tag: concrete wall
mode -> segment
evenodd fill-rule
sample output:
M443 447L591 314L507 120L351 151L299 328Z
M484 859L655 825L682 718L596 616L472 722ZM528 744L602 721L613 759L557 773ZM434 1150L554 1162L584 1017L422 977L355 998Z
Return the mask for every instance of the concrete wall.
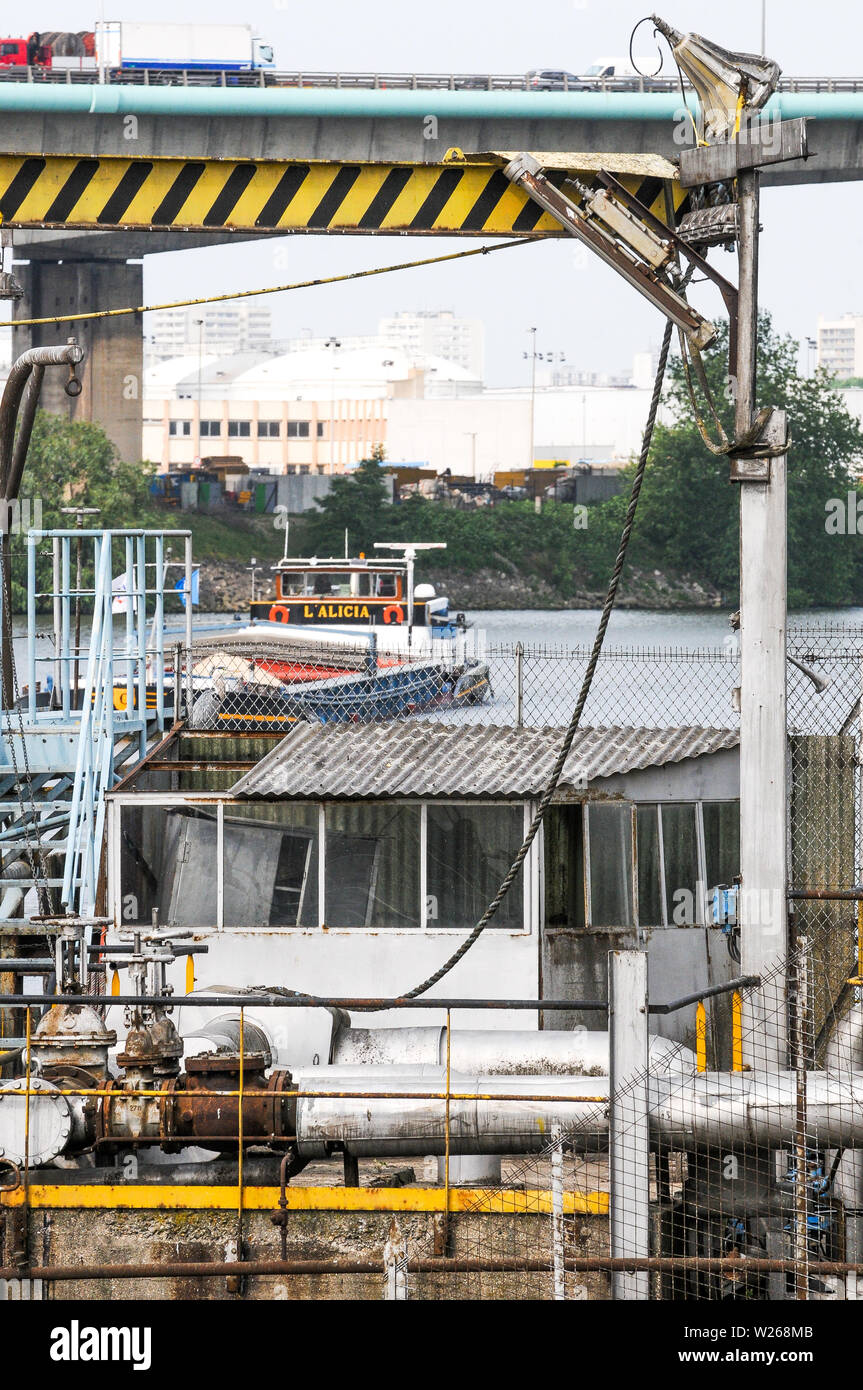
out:
M88 353L79 371L84 388L78 398L68 398L63 389L67 375L60 369L48 369L44 380L41 404L51 412L101 424L114 441L123 459L136 463L142 456L143 350L139 318L133 315L110 319L42 325L12 329L12 360L31 347L64 342L73 334ZM15 266L25 292L15 311L18 318L55 316L66 310L71 313L140 305L143 299L143 268L141 262L41 260Z
M294 115L279 108L282 92L237 93L245 115L225 114L236 107L229 93L209 93L207 114L184 114L181 95L165 97L166 111L152 113L158 102L146 89L115 88L105 95L113 110L27 110L11 99L4 114L4 149L11 153L47 152L86 155L129 155L127 112L136 117L135 153L140 156L220 157L437 162L454 146L470 152L496 150L644 152L677 158L687 126L677 117L681 102L675 95L644 98L637 94L587 97L553 93L455 93L439 90L418 93L291 93ZM815 182L860 178L863 173L863 123L852 110L831 120L830 96L782 94L783 115L820 114L816 152L811 158L766 168L764 184ZM436 138L429 138L428 115L436 117ZM330 105L336 95L343 108L335 118ZM853 97L837 100L853 106ZM61 99L74 103L75 94Z
M32 1210L28 1229L35 1263L224 1261L226 1243L236 1238L237 1211L80 1209ZM394 1210L289 1212L288 1258L324 1260L367 1260L380 1262L380 1275L261 1276L248 1278L243 1298L254 1300L381 1300L383 1296L383 1252ZM409 1274L409 1289L412 1300L551 1298L551 1218L549 1213L508 1215L467 1212L450 1216L449 1255L472 1258L501 1255L548 1259L549 1273ZM227 1290L226 1278L176 1278L66 1282L49 1289L50 1298L131 1301L153 1299L177 1301L238 1298ZM247 1212L244 1225L248 1259L279 1260L280 1236L268 1210ZM586 1255L607 1254L607 1218L587 1216L569 1218L569 1247ZM434 1249L436 1215L398 1210L396 1219L411 1251L428 1257ZM568 1285L578 1282L590 1298L608 1298L608 1282L605 1274L569 1275ZM7 1261L12 1243L11 1223L5 1243ZM278 1194L272 1189L274 1211Z

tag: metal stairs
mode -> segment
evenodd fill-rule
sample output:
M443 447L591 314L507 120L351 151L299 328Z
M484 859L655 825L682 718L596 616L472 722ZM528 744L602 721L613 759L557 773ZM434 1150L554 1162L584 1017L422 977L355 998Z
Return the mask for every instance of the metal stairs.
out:
M27 537L27 624L25 676L15 707L0 713L0 958L19 955L19 938L51 935L39 917L72 914L86 919L96 912L100 887L106 792L160 740L173 707L173 692L166 703L164 634L165 538L182 536L187 574L191 566L191 539L188 532L66 530L31 531ZM54 617L50 655L36 655L46 636L37 632L38 610L48 602ZM47 544L52 561L51 587L38 588ZM187 606L185 646L191 641L191 605ZM90 627L85 646L75 638L82 624ZM73 577L92 573L92 587Z

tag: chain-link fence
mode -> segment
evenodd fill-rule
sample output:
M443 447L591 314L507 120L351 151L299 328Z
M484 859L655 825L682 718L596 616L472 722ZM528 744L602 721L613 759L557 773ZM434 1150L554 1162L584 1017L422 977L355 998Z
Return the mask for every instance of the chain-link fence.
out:
M464 1269L447 1277L447 1297L772 1301L857 1299L863 1265L863 1020L859 886L863 877L861 842L861 687L863 630L822 626L791 631L788 644L789 818L789 951L781 973L698 1005L695 1048L666 1053L615 1086L597 1076L598 1096L585 1102L575 1121L550 1134L539 1156L503 1162L500 1180L481 1185L442 1220L434 1240L407 1250L408 1297L439 1297L438 1282L420 1271L432 1252L462 1261ZM733 695L738 670L737 652L624 652L611 649L602 656L585 724L737 724ZM523 652L522 711L560 711L577 688L587 652ZM493 655L512 680L517 653L500 650Z
M295 721L362 722L414 718L509 727L565 727L569 721L590 656L590 647L484 643L481 634L470 633L454 643L435 642L395 652L352 639L312 643L298 634L280 641L252 641L247 635L196 643L191 658L191 682L183 666L183 687L191 686L191 725L200 729L289 731ZM735 693L739 680L739 657L734 637L718 648L606 647L599 661L582 721L584 727L736 727L739 721ZM856 735L861 663L863 659L863 630L820 626L790 631L788 646L788 721L791 734Z

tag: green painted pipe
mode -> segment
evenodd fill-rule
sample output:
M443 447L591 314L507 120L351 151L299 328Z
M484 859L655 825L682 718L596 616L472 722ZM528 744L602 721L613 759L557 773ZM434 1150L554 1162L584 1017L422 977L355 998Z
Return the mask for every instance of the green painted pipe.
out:
M393 119L422 119L431 114L441 119L481 120L596 121L672 121L680 117L681 97L672 93L471 92L430 89L422 91L350 90L311 88L208 88L12 83L0 87L0 114L41 113L243 117ZM863 121L863 93L781 93L770 100L767 111L788 118L809 116L824 120ZM688 102L695 110L695 98L690 94Z

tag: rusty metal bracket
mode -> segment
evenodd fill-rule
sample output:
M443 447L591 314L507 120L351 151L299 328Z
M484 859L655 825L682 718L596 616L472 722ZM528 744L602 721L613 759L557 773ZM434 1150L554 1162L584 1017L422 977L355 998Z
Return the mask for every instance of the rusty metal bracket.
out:
M776 410L772 407L764 407L757 414L750 429L740 438L734 440L730 449L730 481L742 483L769 483L771 476L771 458L785 454L790 446L790 439L785 428L780 439L774 439Z
M591 218L549 180L536 159L525 152L510 162L503 171L508 180L525 190L535 203L558 220L567 233L581 240L701 347L710 343L716 334L714 326L690 306L685 299L662 278L654 266L637 257L639 253L631 247L626 251L622 242L596 219ZM658 236L670 244L670 228L628 193L624 201L655 237L657 225L661 230ZM680 249L690 250L684 242L678 241ZM602 171L597 177L604 182Z
M699 273L711 280L719 290L729 316L729 356L732 361L736 353L737 320L738 314L738 289L719 272L684 239L675 228L664 222L627 190L623 184L606 170L601 170L597 176L598 180L658 234L668 239Z

